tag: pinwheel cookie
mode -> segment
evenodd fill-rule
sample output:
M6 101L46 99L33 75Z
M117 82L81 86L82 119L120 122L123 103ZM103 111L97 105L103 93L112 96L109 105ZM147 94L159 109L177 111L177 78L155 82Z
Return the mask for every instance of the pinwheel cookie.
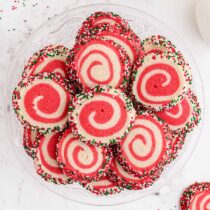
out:
M68 105L71 98L71 93L74 93L74 89L62 76L55 74L47 73L43 73L38 75L29 77L23 80L19 83L18 87L14 90L12 98L13 102L13 106L18 118L22 124L31 129L37 131L44 133L56 130L60 131L67 126L67 119Z
M175 57L172 57L167 54L163 54L159 55L151 53L151 54L146 55L134 69L132 89L132 93L136 101L142 104L146 108L155 111L166 110L178 104L184 97L188 93L191 82L190 78L186 69L183 68Z
M67 176L81 182L85 180L99 180L102 175L108 170L112 157L112 151L108 148L102 148L86 144L73 135L71 127L64 132L62 136L57 148L58 150L58 157L57 159L64 171Z
M131 102L124 93L109 86L96 86L89 91L79 94L75 97L70 105L69 110L69 120L73 129L74 134L78 136L82 141L87 142L93 145L105 146L106 145L113 144L120 141L126 135L127 135L135 119L135 111L133 107Z
M70 80L77 82L84 88L91 88L97 85L109 85L115 88L120 88L125 91L129 84L131 69L131 65L130 60L128 56L122 47L112 40L109 40L99 37L95 38L91 38L87 39L82 43L76 43L73 49L69 53L67 59L67 64Z
M139 177L150 176L152 177L153 174L157 174L163 170L163 169L170 160L171 154L171 138L170 131L167 125L158 119L155 115L146 113L136 116L135 122L134 122L133 126L127 136L125 136L123 140L119 143L118 152L118 160L120 164L127 171L129 171Z

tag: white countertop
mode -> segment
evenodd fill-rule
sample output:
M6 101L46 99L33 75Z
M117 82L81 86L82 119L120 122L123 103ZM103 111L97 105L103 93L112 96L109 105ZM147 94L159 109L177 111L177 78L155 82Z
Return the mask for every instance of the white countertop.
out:
M43 187L26 172L18 161L10 148L7 132L5 128L2 112L2 106L0 106L0 130L1 128L0 137L0 210L33 210L37 209L42 210L67 210L88 209L95 210L99 209L122 210L158 210L173 210L178 209L179 198L184 188L196 181L210 181L210 166L209 162L210 158L210 129L208 128L210 124L210 94L210 47L201 38L195 22L194 8L196 0L178 0L174 1L162 0L131 0L127 1L119 0L111 0L111 2L131 6L143 10L151 14L173 28L180 36L189 48L195 58L200 70L203 81L205 92L206 107L205 114L205 120L201 138L195 151L184 169L165 187L161 189L159 195L155 195L149 198L145 198L135 202L121 206L105 207L97 207L81 205L73 202L67 201L49 191ZM60 1L50 0L20 0L20 3L15 3L12 1L2 1L0 4L0 44L1 48L0 65L0 74L1 94L5 83L5 77L12 58L16 50L36 28L49 18L69 8L78 1L74 0L64 0ZM84 4L91 1L81 1L77 3ZM13 5L17 5L16 9L12 10ZM4 100L2 96L0 102ZM25 2L25 6L21 3Z

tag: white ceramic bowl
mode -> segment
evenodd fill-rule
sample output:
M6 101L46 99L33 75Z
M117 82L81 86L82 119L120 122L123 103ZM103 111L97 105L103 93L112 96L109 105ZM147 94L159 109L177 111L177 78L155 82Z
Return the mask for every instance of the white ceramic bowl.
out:
M192 68L193 79L193 88L198 96L202 110L204 110L204 101L202 81L196 64L189 51L181 40L173 30L150 15L138 10L124 6L107 4L101 4L99 5L90 5L74 8L63 13L62 13L44 24L34 32L32 36L27 40L17 54L15 58L8 76L5 107L5 118L7 125L7 132L10 136L11 146L14 152L24 167L40 184L63 198L81 203L93 205L115 205L130 202L152 194L156 192L163 186L167 184L183 167L187 162L195 147L198 141L202 125L197 128L189 135L188 140L179 156L171 165L166 168L161 177L154 185L144 190L136 191L123 191L122 193L106 197L98 197L87 191L77 184L76 183L68 186L58 186L46 182L37 175L34 169L33 162L25 153L21 144L23 129L16 117L11 104L11 97L13 89L17 84L25 63L30 56L35 52L49 44L63 44L71 49L75 41L75 36L80 26L87 16L96 11L111 11L117 13L127 20L133 29L141 39L154 34L159 34L165 36L175 44L180 49L184 56L190 64Z

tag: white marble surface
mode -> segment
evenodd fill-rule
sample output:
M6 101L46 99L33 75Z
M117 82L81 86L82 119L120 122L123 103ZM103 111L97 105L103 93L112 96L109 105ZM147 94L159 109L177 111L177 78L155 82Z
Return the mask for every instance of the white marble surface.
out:
M96 207L81 205L63 199L45 189L25 171L18 161L10 146L6 129L4 123L2 112L2 105L4 98L0 99L1 106L0 107L0 169L0 210L25 210L46 209L55 210L59 209L66 210L89 209L94 210L98 209L123 210L158 210L173 210L178 209L179 196L184 188L195 181L210 181L210 166L209 162L210 158L210 131L209 127L210 123L210 96L209 92L210 88L210 47L201 38L195 21L194 8L196 0L170 0L131 0L127 1L119 0L111 0L111 2L127 5L133 7L138 8L152 14L173 28L182 38L191 51L196 60L200 70L204 85L206 102L205 119L202 135L198 145L187 165L167 186L161 189L159 195L155 195L126 205L110 207ZM1 52L0 61L0 90L2 95L4 85L6 84L6 75L12 59L16 51L32 32L40 25L49 18L69 8L75 3L84 4L91 1L62 0L64 1L48 0L33 1L29 0L21 1L17 4L18 8L13 11L11 9L14 1L1 1L0 4L0 39ZM26 6L21 6L24 1Z

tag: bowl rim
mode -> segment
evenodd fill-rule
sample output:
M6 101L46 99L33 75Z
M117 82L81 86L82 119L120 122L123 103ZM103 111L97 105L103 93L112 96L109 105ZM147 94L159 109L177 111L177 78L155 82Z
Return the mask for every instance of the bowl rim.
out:
M80 5L76 4L71 6L71 8L58 14L58 15L47 21L43 23L36 29L32 33L20 47L16 51L13 58L11 67L7 73L7 82L9 79L16 62L17 62L15 58L18 53L26 46L28 42L34 38L40 30L44 28L46 25L51 23L57 19L62 15L64 15L72 11L84 9L88 7L110 6L125 8L129 9L142 14L152 19L153 19L163 27L171 31L173 35L182 45L185 49L188 54L191 58L198 74L201 85L202 91L200 99L201 109L202 107L201 117L201 121L199 127L200 127L199 132L196 143L194 145L190 153L184 163L179 166L178 171L165 180L166 181L154 189L150 189L149 192L142 196L136 197L127 201L115 203L107 204L97 204L89 202L76 200L65 197L66 199L77 203L82 204L93 206L115 206L133 202L141 199L146 197L150 195L154 192L161 189L174 179L186 165L193 154L194 150L195 150L198 143L203 130L203 126L205 119L205 99L204 88L201 75L197 64L191 52L184 42L180 37L176 31L175 31L169 26L162 21L150 14L142 10L125 5L116 3L103 3L99 4L95 3L89 3L84 5ZM5 84L4 93L5 99L3 109L3 116L7 128L10 124L10 121L8 116L10 107L11 99L8 95L10 96L9 84ZM42 187L42 183L36 178L32 172L24 166L24 164L18 155L18 153L16 150L15 154L17 158L25 170L35 179L39 182ZM10 144L13 148L14 144L12 137L12 132L9 132L8 136ZM43 186L46 188L50 191L58 195L59 196L65 198L61 194L54 191L48 186ZM176 164L179 162L180 156L176 159Z

